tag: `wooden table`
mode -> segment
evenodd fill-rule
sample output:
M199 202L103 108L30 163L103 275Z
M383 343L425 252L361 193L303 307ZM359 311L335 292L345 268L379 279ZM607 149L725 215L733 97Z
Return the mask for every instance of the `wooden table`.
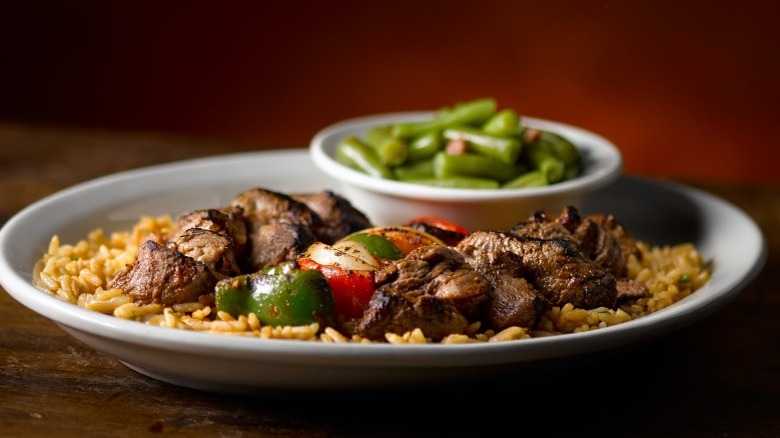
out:
M743 209L759 223L767 239L770 253L764 270L726 309L688 327L634 347L584 357L559 369L520 377L506 384L490 383L457 385L399 391L332 393L265 394L249 398L200 392L166 384L138 374L107 355L76 341L47 319L23 307L3 291L0 295L0 436L141 436L145 435L282 436L414 436L492 432L504 427L518 435L534 430L556 434L563 431L625 436L746 437L780 437L780 316L780 231L780 187L687 182L722 197ZM26 205L69 185L117 171L161 162L254 149L257 145L240 145L144 133L121 133L0 124L0 225Z

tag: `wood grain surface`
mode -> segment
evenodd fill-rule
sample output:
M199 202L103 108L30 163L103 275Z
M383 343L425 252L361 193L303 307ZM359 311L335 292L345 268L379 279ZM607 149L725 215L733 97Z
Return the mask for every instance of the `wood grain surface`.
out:
M4 291L0 292L0 437L51 436L267 436L271 437L426 436L496 436L501 429L513 436L570 433L594 436L780 437L780 318L776 317L780 299L780 187L773 185L680 181L702 188L735 204L756 220L767 237L769 252L766 268L727 308L691 326L641 344L599 354L578 357L547 369L520 375L492 376L484 381L393 391L262 393L250 398L195 391L163 383L136 373L113 358L75 340L49 320L20 305ZM193 157L249 150L252 146L141 132L89 131L30 125L0 124L0 224L26 205L69 185L121 170Z

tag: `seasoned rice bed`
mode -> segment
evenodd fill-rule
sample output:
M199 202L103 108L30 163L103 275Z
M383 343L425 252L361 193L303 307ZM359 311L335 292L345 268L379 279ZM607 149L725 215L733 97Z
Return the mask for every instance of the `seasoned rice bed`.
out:
M347 337L329 326L323 330L316 324L292 327L278 327L262 326L254 314L234 318L228 314L198 303L189 303L167 307L157 304L137 305L119 289L105 289L112 278L128 264L133 263L140 245L150 239L161 243L173 226L172 217L166 215L157 217L143 216L130 231L120 231L106 235L102 229L93 230L86 238L73 245L60 243L58 236L53 236L47 251L36 265L33 282L40 289L62 300L76 304L86 309L158 326L231 335L330 342L370 342L358 337ZM490 330L481 330L478 322L469 326L466 334L452 335L442 339L442 343L488 342L539 337L592 330L622 323L667 307L692 293L709 280L710 272L700 253L689 243L655 248L640 242L639 247L643 256L641 261L633 257L628 261L629 276L646 284L650 292L648 296L623 303L618 309L599 308L587 309L574 308L571 304L546 310L535 330L519 327L511 327L497 333ZM389 343L421 343L430 342L418 328L403 335L387 334L386 338Z

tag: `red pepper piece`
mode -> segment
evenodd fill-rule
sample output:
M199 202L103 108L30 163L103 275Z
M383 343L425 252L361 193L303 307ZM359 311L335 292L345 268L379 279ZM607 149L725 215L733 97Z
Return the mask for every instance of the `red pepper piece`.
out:
M302 258L298 260L298 264L301 269L318 270L325 276L331 288L334 300L334 306L336 313L341 314L348 320L361 317L375 289L374 271L368 270L346 270L339 267L328 265L322 265L309 258Z
M467 229L451 221L435 216L420 216L406 223L407 226L426 232L440 239L446 244L453 247L469 233Z

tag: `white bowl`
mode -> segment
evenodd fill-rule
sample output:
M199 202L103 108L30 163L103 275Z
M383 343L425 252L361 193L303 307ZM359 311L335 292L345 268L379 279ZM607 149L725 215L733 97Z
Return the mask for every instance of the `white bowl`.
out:
M310 146L310 154L316 166L339 182L339 191L379 226L398 225L418 216L433 215L455 222L469 229L507 229L537 211L558 212L568 205L579 206L585 195L614 181L621 175L622 157L616 146L606 139L592 132L576 127L552 121L528 117L522 117L522 125L551 131L565 137L577 147L583 159L583 172L576 178L547 186L511 189L468 189L446 188L375 178L341 164L335 158L335 151L339 141L348 136L363 138L369 127L392 124L401 121L412 121L430 119L434 112L406 112L370 116L346 120L324 128L313 137Z

